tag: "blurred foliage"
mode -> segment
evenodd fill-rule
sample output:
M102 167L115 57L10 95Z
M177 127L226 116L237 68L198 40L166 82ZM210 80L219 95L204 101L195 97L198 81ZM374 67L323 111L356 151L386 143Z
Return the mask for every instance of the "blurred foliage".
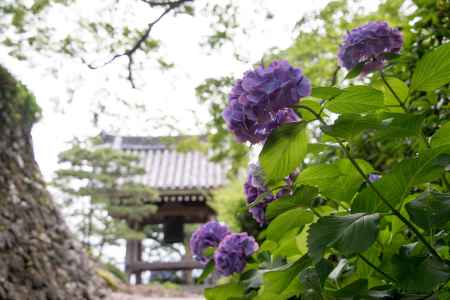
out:
M228 101L227 93L234 80L232 77L224 77L216 79L210 77L203 83L196 87L196 94L201 103L208 105L210 114L212 118L210 122L207 124L207 128L209 135L209 140L213 153L212 160L217 161L229 161L231 165L230 175L237 175L241 167L248 163L248 148L244 145L235 142L234 137L231 136L222 118L222 112Z
M322 10L312 13L303 17L297 22L296 27L298 34L293 43L289 48L282 50L275 50L271 53L268 53L264 60L269 61L276 59L287 59L291 64L302 68L304 72L311 80L313 85L321 85L330 83L335 84L342 72L338 67L336 56L340 44L345 33L351 29L371 21L380 20L386 20L392 27L402 26L405 19L404 10L401 8L405 0L391 0L377 1L378 5L374 11L367 10L362 0L338 0L329 2Z
M23 84L15 80L8 71L7 69L0 65L0 111L2 111L6 114L2 117L2 125L7 126L10 122L9 126L12 126L12 124L20 122L29 128L41 117L41 110L34 97ZM15 120L7 120L6 116L11 116Z
M128 283L128 279L126 274L124 272L114 265L110 263L106 263L105 265L104 263L104 268L112 274L117 278L123 283L126 284Z

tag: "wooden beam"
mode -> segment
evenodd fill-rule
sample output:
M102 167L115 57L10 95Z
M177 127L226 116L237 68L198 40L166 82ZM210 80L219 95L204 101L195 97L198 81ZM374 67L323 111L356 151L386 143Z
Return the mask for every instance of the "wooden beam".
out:
M178 262L157 262L153 263L145 262L134 262L130 263L127 267L132 273L136 272L149 271L173 271L184 270L201 269L205 266L195 261L180 261Z

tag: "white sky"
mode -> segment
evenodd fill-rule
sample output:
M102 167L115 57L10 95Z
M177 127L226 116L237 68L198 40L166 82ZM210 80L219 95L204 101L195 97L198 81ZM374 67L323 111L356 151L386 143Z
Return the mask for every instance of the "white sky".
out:
M100 129L132 135L156 135L169 133L167 128L155 128L163 118L177 120L172 123L185 133L194 133L200 131L195 122L204 123L208 118L207 108L199 104L195 94L195 87L209 77L218 77L231 74L238 76L260 59L272 47L284 48L289 46L294 39L293 29L295 24L305 13L324 6L327 1L323 0L310 1L261 0L257 1L239 1L240 18L238 22L248 30L248 36L238 35L235 40L234 45L249 63L241 63L234 58L231 44L218 51L206 52L199 44L210 31L209 26L211 19L200 12L194 18L187 16L167 17L155 26L151 37L162 40L161 53L169 61L175 63L175 68L163 72L153 66L146 67L145 58L139 60L143 65L143 70L135 73L140 75L137 80L146 84L138 90L133 90L127 81L114 75L124 73L125 58L99 70L91 70L76 60L37 57L32 59L32 66L26 63L18 62L6 55L5 49L0 48L0 62L4 63L31 89L43 111L43 118L33 129L33 135L36 158L46 179L50 180L54 171L57 167L57 154L67 147L66 143L73 137L83 137L99 133ZM91 123L92 111L99 99L107 103L107 111L121 116L120 120L109 118L101 119L100 128L94 128ZM128 110L116 98L144 104L148 107L147 111L129 116L122 114ZM265 14L254 12L257 2L273 13L274 19L265 20ZM64 11L51 20L56 25L63 28L67 19L75 17L64 15ZM63 102L70 98L67 89L76 87L70 105L61 106L56 104L58 100ZM88 0L80 0L79 13L84 15L96 10L86 10ZM53 77L47 70L50 65L58 70L58 78ZM145 23L149 21L146 17L142 17Z

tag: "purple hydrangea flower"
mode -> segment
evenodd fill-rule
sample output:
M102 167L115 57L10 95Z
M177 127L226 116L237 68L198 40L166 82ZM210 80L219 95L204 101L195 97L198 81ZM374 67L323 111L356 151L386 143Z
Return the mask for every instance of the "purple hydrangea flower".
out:
M366 74L376 70L383 69L386 53L399 53L403 43L403 38L401 33L398 29L392 28L385 22L369 22L369 23L353 30L347 34L339 50L338 56L341 66L342 66L349 70L354 68L360 63L367 62L362 69L362 74Z
M299 170L297 169L285 178L285 181L286 185L279 190L276 195L276 199L278 199L285 196L292 196L294 192L294 183L299 174Z
M252 143L257 143L265 140L275 125L280 126L280 122L278 114L280 110L284 110L284 116L288 118L284 121L289 123L292 119L299 120L297 115L295 119L289 117L296 115L294 111L285 109L296 104L300 98L310 95L311 89L311 85L309 79L305 77L300 69L294 68L286 61L281 60L272 62L267 68L260 66L254 70L245 72L242 79L237 80L229 95L229 103L223 114L224 120L228 127L234 134L239 142L249 141Z
M219 245L215 253L214 257L215 265L216 269L219 274L224 276L228 276L234 273L241 272L243 271L246 265L246 261L248 257L252 255L259 248L254 238L250 236L246 233L242 233L234 234L234 233L226 236Z
M268 204L284 196L290 195L293 191L293 186L295 179L299 173L297 169L291 174L285 178L286 185L279 190L275 196L266 188L262 175L262 170L258 165L254 164L249 164L248 175L246 182L244 184L244 190L246 197L247 203L252 203L258 199L261 195L266 194L262 200L255 206L250 208L249 211L254 219L261 225L266 224L265 210Z
M274 194L270 193L264 184L262 176L262 170L258 165L254 164L250 164L249 167L247 180L244 184L244 190L248 204L252 203L258 199L262 194L267 194L262 201L255 206L249 209L252 216L260 225L264 225L266 223L265 214L265 209L267 205L271 202L275 200Z
M209 247L217 247L222 240L229 234L231 233L227 227L215 221L210 221L197 229L193 234L190 241L190 247L195 259L199 262L203 264L207 264L211 258L204 255L204 251Z
M280 109L271 119L266 122L260 123L249 119L243 112L242 105L236 102L232 105L230 101L230 105L223 111L223 116L228 127L234 134L238 142L242 143L248 141L253 144L265 141L272 131L282 124L296 122L300 121L300 119L293 109L288 108Z

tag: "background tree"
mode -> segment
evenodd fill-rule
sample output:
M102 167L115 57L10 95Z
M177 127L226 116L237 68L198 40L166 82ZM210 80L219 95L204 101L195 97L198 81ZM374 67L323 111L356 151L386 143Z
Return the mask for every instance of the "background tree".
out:
M77 141L73 142L71 148L59 154L59 161L63 167L57 171L53 184L65 194L65 204L72 208L70 216L74 218L76 231L80 234L83 245L92 253L102 257L104 245L116 244L118 239L137 239L141 240L145 238L144 232L138 231L134 224L138 222L144 217L156 211L156 206L152 203L157 197L157 193L149 187L135 182L136 176L143 174L144 170L139 166L137 157L101 144L101 138L94 138L83 142Z

